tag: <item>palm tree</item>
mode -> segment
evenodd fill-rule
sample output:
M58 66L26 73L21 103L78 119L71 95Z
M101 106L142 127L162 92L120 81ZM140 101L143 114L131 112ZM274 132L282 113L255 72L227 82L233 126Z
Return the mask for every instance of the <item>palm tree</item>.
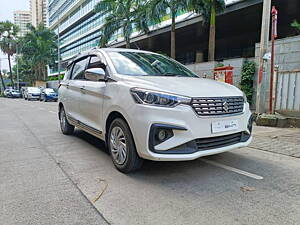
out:
M14 85L12 74L11 58L16 52L16 40L19 30L18 26L17 26L9 21L3 21L5 22L0 22L0 38L1 36L0 44L0 48L3 53L7 54L8 58L9 67L10 73L10 77L12 85L13 87Z
M209 22L210 27L209 30L209 40L208 57L208 61L214 61L215 59L215 46L216 26L216 14L219 12L223 11L225 8L225 1L223 0L188 0L189 8L191 10L203 16L205 22Z
M146 33L149 31L148 29L146 13L146 6L145 1L139 0L103 0L98 3L95 7L95 12L102 13L105 17L105 22L100 31L102 34L100 40L100 46L102 47L106 46L113 36L117 34L118 31L121 31L126 43L126 48L130 48L130 37L134 31L134 27L137 31L142 31Z
M161 22L163 17L167 15L170 16L171 20L171 58L175 59L176 57L176 18L179 11L188 9L188 1L178 0L152 0L148 3L149 5L148 9L152 12L149 13L150 17L150 19L156 23L160 23Z
M5 83L3 79L2 72L0 69L0 77L3 89L3 92L6 88Z
M28 25L29 31L21 40L22 46L20 47L23 58L21 59L26 60L26 64L30 64L35 76L33 80L45 80L47 73L47 68L46 66L55 62L56 54L57 50L56 37L55 33L47 28L43 24L39 24L36 28L31 25Z

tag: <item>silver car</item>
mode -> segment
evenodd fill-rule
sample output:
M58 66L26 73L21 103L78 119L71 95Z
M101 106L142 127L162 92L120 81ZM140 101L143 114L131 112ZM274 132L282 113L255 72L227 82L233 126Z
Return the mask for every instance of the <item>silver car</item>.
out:
M41 93L40 89L36 87L29 87L25 90L24 95L24 99L27 100L38 100L40 99Z

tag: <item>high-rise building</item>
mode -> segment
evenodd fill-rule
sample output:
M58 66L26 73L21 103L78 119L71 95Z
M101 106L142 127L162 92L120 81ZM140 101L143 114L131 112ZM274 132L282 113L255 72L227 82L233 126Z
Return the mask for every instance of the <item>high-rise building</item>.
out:
M61 60L61 69L64 70L69 61L79 53L89 49L98 45L101 34L99 30L103 25L105 21L103 15L94 11L95 5L102 0L49 0L48 9L48 20L49 28L55 32L58 36ZM225 0L226 4L225 10L217 15L216 22L216 27L215 48L215 60L219 62L239 58L251 58L255 57L255 44L260 41L261 15L262 9L262 0ZM180 10L177 14L176 21L176 59L182 63L187 65L194 70L198 70L196 64L208 61L209 38L209 21L205 21L203 16L193 13ZM161 23L152 25L149 33L145 34L138 32L133 33L130 40L131 44L131 48L137 48L162 53L170 56L170 33L171 21L170 16L164 16ZM295 30L289 25L295 20L300 21L300 15L297 10L300 6L300 0L287 0L283 2L279 1L273 4L279 9L280 17L278 27L280 38L291 36L295 35ZM116 32L107 45L111 47L125 47L126 44L122 36L121 32ZM50 66L50 75L57 75L58 64ZM207 71L204 67L202 74L206 75ZM236 68L242 68L241 62ZM231 60L229 64L235 64ZM213 63L206 65L215 65Z
M47 0L30 0L30 1L31 21L32 25L36 27L38 24L43 23L46 27L47 23Z
M19 35L22 36L24 36L28 31L27 24L31 24L31 16L30 11L14 11L14 24L16 24L20 29Z

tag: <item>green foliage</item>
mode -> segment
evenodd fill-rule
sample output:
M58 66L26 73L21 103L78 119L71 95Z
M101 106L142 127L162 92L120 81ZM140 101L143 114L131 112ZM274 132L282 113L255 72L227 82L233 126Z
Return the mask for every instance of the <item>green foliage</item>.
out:
M100 44L101 47L105 47L106 45L118 31L121 31L125 39L127 48L130 48L130 37L134 31L134 27L137 31L141 31L146 33L149 32L147 21L146 10L146 6L145 1L139 0L103 0L96 5L94 11L106 15L105 23L100 30L101 33Z
M253 90L254 92L253 85L253 81L255 73L255 62L251 61L245 61L242 68L241 83L241 89L245 94L247 97L249 103L251 104L252 102Z
M296 29L297 33L300 33L300 23L298 23L295 19L293 23L291 23L291 26Z
M225 8L225 1L223 0L187 0L188 4L189 10L202 15L204 19L205 22L208 22L210 18L211 12L214 5L215 8L215 12L222 12Z
M36 28L30 25L29 28L30 31L22 38L20 40L20 48L22 56L22 63L20 67L23 65L24 67L24 75L28 77L31 83L37 80L45 80L47 77L47 65L54 63L57 55L57 51L56 36L54 32L47 28L43 24L39 24Z
M58 76L50 76L52 77L48 77L48 81L54 81L58 80ZM63 80L64 78L64 74L60 74L60 80Z
M11 56L12 56L16 53L17 43L17 35L19 31L19 27L9 21L3 21L5 22L0 22L0 48L3 53L7 54L8 58L10 74L11 83L13 83L12 71L11 64Z

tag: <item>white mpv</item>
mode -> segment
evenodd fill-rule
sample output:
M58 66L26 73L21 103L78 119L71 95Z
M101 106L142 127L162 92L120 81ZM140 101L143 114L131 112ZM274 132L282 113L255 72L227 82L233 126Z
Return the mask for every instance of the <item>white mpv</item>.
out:
M203 156L216 154L249 145L252 138L252 116L246 99L242 91L235 87L222 82L200 78L181 64L167 57L158 54L145 51L122 49L95 49L78 55L68 66L68 70L59 88L59 116L61 129L64 134L72 134L75 126L105 141L109 150L115 167L122 172L127 173L140 168L144 159L159 161L170 161L193 160Z

